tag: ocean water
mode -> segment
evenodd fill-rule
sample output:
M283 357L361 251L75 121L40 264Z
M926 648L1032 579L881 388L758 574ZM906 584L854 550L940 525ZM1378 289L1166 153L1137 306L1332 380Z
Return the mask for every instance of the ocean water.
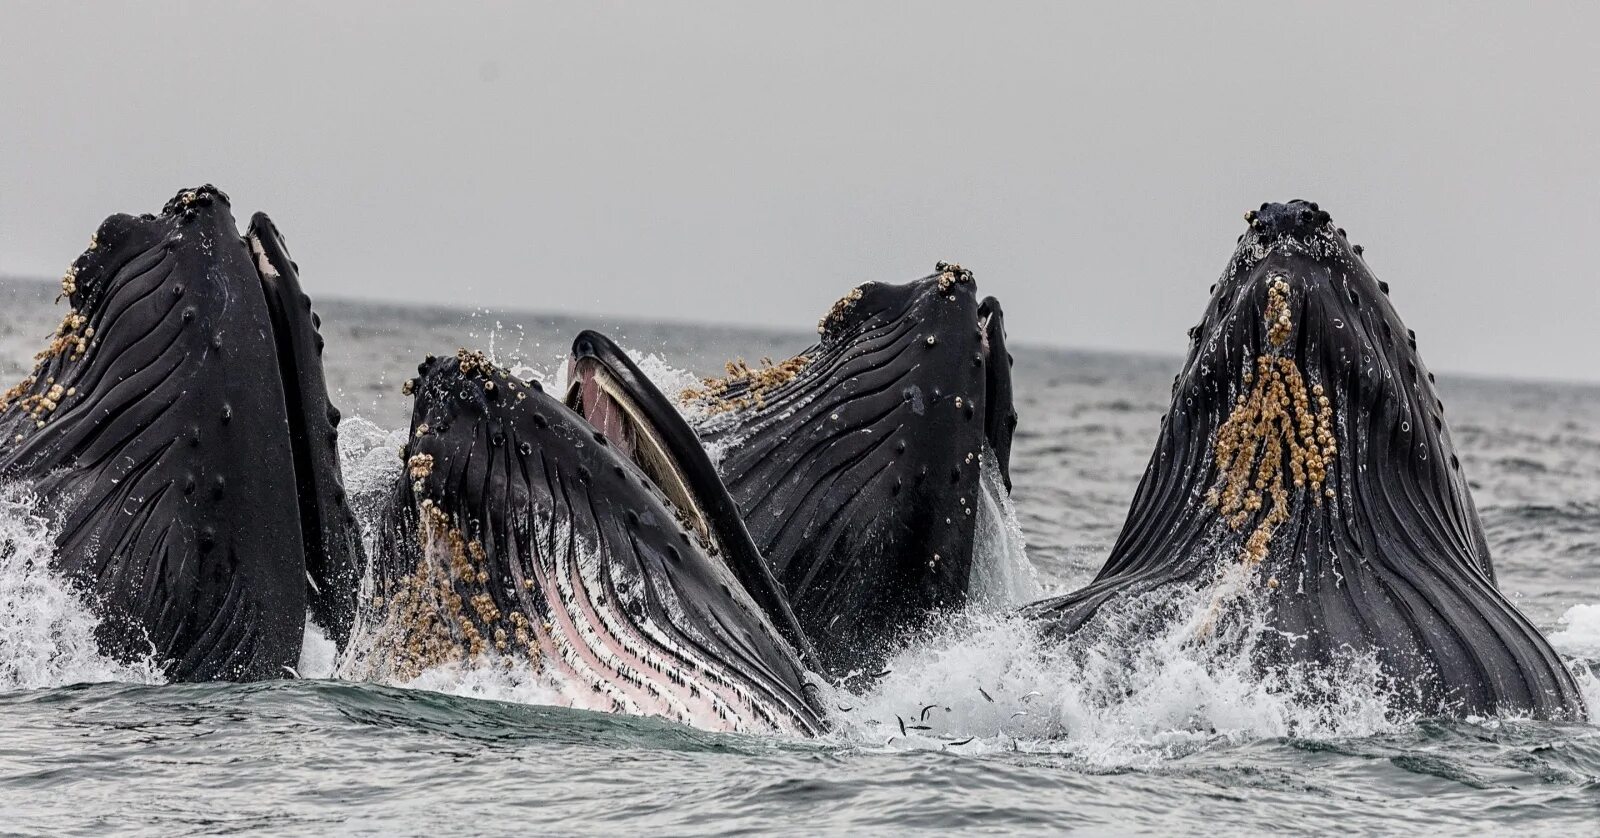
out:
M1110 548L1149 453L1179 359L1039 349L1014 334L1020 426L1013 454L1014 500L984 503L978 603L909 642L870 691L829 696L836 732L814 741L709 734L648 719L602 715L541 704L550 694L532 674L498 667L430 672L408 686L341 681L329 643L309 631L299 679L247 685L164 685L155 670L101 659L90 640L94 620L48 571L48 531L22 492L0 486L0 537L14 546L0 557L0 834L375 833L526 834L895 833L940 828L968 832L1475 832L1600 834L1600 726L1499 719L1448 721L1385 718L1373 674L1356 665L1268 683L1234 657L1214 656L1175 634L1136 650L1042 644L1004 613L1011 603L1086 582ZM1440 392L1493 549L1501 585L1573 662L1600 717L1600 551L1600 387L1440 377ZM782 357L810 341L802 312L792 333L323 301L329 382L347 418L341 443L354 504L370 510L400 467L394 452L410 410L399 389L423 354L478 346L532 377L559 378L568 341L583 326L603 327L665 377L716 372L728 358ZM60 317L47 284L0 282L0 377L19 378ZM1334 706L1297 701L1298 687L1339 686Z

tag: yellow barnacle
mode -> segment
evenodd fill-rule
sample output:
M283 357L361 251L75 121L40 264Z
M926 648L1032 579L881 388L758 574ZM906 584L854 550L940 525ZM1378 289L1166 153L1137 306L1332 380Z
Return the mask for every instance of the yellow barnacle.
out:
M1250 390L1235 396L1232 411L1217 432L1212 446L1217 478L1205 495L1207 505L1217 510L1233 530L1240 531L1255 517L1256 523L1246 539L1240 560L1254 565L1268 557L1275 528L1289 519L1290 493L1284 480L1285 462L1295 492L1308 490L1314 503L1320 504L1323 496L1333 497L1333 489L1324 487L1328 466L1337 454L1330 401L1320 384L1309 389L1294 358L1278 353L1294 329L1288 303L1289 284L1275 277L1269 286L1263 321L1268 330L1268 353L1256 357L1257 376L1246 370L1242 382Z

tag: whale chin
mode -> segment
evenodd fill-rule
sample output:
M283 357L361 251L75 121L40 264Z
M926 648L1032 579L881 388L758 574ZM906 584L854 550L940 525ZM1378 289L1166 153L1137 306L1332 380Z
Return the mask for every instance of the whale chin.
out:
M245 236L237 231L226 194L206 186L179 192L158 215L114 215L103 223L62 281L71 308L31 375L0 399L0 475L31 485L55 528L55 567L82 592L101 619L97 638L104 652L125 660L153 655L176 681L280 677L297 660L308 611L342 642L353 612L355 570L361 560L354 521L345 506L335 442L339 414L329 403L321 365L318 325L281 238L266 215L257 214Z
M1211 590L1209 613L1197 622L1201 639L1221 623L1255 613L1263 626L1252 651L1263 667L1326 666L1353 655L1374 657L1391 689L1396 712L1442 715L1530 714L1550 718L1583 718L1585 710L1573 678L1535 627L1496 589L1489 550L1432 381L1383 284L1319 206L1299 201L1266 205L1246 217L1251 221L1196 328L1154 451L1111 555L1090 586L1026 609L1057 637L1073 634L1133 597L1179 601L1186 591Z

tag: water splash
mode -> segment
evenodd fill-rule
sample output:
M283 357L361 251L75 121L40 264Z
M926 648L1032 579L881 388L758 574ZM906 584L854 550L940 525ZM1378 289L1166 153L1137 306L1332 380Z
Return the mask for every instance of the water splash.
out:
M28 492L14 485L0 486L0 691L45 688L85 682L124 681L153 684L165 681L153 658L124 664L102 655L93 635L100 622L80 596L49 567L55 547L47 521L36 513L35 502Z
M430 668L414 678L398 685L407 688L424 690L463 697L534 705L565 706L570 703L563 698L557 685L553 683L528 661L486 654L467 662L448 663Z
M1564 629L1551 633L1549 640L1558 651L1567 656L1590 659L1600 659L1600 603L1575 605L1568 608L1558 622Z
M991 449L986 444L982 451L973 560L968 593L976 606L986 610L997 610L1020 605L1040 599L1043 591L1037 572L1026 553L1026 540L1009 493L1005 488L997 461Z
M1591 723L1600 727L1600 603L1571 605L1557 622L1565 628L1550 634L1549 639L1552 646L1562 655L1573 672L1588 709Z
M1255 641L1267 629L1261 609L1240 608L1233 619L1213 621L1212 601L1236 597L1246 578L1224 578L1214 587L1194 591L1174 605L1170 596L1135 598L1100 617L1068 641L1045 639L1026 619L972 610L937 625L890 661L887 675L861 695L842 694L836 719L845 740L901 748L950 748L970 753L1017 749L1058 754L1090 768L1147 767L1217 742L1288 736L1319 738L1364 736L1396 730L1411 722L1388 714L1390 695L1374 658L1357 656L1325 666L1267 672L1252 664ZM1167 626L1152 638L1148 625Z
M407 441L407 428L386 429L365 418L354 416L345 420L340 427L339 442L339 456L346 492L352 511L363 528L367 549L372 550L371 528L403 468L400 452Z
M308 679L326 679L333 678L336 670L338 653L337 646L326 634L323 628L308 618L306 624L302 648L295 674L301 678Z

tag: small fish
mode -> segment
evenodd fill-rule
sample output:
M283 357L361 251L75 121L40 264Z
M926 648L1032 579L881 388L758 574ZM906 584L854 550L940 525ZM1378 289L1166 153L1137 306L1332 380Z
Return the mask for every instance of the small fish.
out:
M897 715L896 717L899 724L899 728L902 736L906 736L906 727L905 723L903 719Z
M1028 711L1017 711L1012 714L1010 718L1015 718L1020 716L1024 716L1031 715Z
M978 690L980 693L988 702L993 703L994 701L991 695L980 686L979 685Z
M282 665L282 669L293 679L301 679L301 676L294 667L287 665Z
M850 707L840 704L837 708L842 712L850 712L855 708Z
M925 725L911 725L906 727L909 730L931 730L931 726Z
M875 674L871 677L877 678L881 678L888 675L892 673L892 669L887 668L882 671Z
M969 737L963 740L947 742L947 745L952 746L959 746L967 744L974 741L975 737Z
M1043 694L1039 691L1035 690L1036 691L1031 691L1021 697L1021 700L1026 701L1033 697L1041 696Z

